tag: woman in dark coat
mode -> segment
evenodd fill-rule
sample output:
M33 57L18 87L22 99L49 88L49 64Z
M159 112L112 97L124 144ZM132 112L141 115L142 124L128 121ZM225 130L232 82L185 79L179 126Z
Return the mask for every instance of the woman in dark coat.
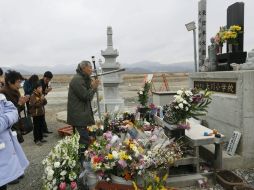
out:
M21 96L19 90L21 86L21 83L23 79L22 75L20 73L13 70L8 70L5 74L5 85L4 87L0 89L0 93L4 94L7 100L12 102L14 104L18 111L19 116L21 112L22 111L24 110L25 103L29 100L29 96ZM16 131L18 135L19 136L17 136L20 143L24 141L19 127L19 123L17 123L12 126L12 129Z

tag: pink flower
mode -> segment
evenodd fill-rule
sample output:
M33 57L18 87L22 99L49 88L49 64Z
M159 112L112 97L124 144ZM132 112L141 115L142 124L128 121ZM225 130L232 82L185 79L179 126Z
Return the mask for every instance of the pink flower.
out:
M111 131L107 131L107 132L103 134L103 137L107 139L106 140L110 141L112 137L112 135Z
M118 164L123 168L127 167L127 163L123 160L119 160L118 163Z
M77 190L78 188L77 187L77 183L74 181L72 181L71 184L71 189L73 190Z
M66 182L61 182L59 186L59 190L65 190L66 188Z
M156 108L154 104L152 102L149 106L151 110L152 109Z
M156 135L152 135L152 138L151 136L150 141L155 142L157 140L157 136Z

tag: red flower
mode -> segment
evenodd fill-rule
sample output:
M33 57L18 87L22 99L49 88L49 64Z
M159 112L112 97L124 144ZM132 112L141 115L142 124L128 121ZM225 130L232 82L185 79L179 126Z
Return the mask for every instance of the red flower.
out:
M71 184L71 189L73 190L77 190L78 189L77 184L75 181L72 181Z
M66 183L65 182L61 182L59 186L59 190L66 190Z

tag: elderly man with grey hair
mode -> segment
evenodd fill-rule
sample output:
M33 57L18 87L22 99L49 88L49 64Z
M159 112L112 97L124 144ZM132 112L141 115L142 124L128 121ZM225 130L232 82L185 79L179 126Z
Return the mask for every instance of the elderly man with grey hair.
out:
M99 85L100 81L97 79L92 80L90 76L91 76L93 70L90 61L83 61L77 65L76 74L72 79L69 84L68 100L67 105L67 123L73 126L73 128L77 130L80 135L80 139L79 143L83 146L80 150L80 154L81 164L84 160L84 156L83 153L86 149L89 143L89 137L87 129L87 126L95 124L91 103L94 95Z

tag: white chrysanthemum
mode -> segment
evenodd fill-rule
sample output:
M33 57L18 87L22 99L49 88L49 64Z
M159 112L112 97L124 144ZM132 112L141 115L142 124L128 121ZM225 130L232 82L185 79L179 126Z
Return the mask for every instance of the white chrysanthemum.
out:
M114 159L118 159L119 155L117 151L112 151L112 155Z
M59 168L60 166L60 162L55 162L54 165L55 168Z
M143 91L140 91L139 94L142 95L143 93Z
M190 109L187 107L185 107L185 110L188 111Z
M182 90L178 90L177 93L178 95L182 95L183 91Z
M50 181L53 179L54 171L53 170L49 170L47 176L47 180Z
M64 169L60 174L61 176L65 176L67 173L66 169L65 171Z
M55 177L52 181L52 185L55 185L56 184L56 180Z
M179 108L183 109L183 107L184 107L182 103L181 103L177 106L179 106Z
M190 91L185 91L186 96L192 96L194 94Z
M185 104L187 104L189 103L185 100L183 100L184 105Z

